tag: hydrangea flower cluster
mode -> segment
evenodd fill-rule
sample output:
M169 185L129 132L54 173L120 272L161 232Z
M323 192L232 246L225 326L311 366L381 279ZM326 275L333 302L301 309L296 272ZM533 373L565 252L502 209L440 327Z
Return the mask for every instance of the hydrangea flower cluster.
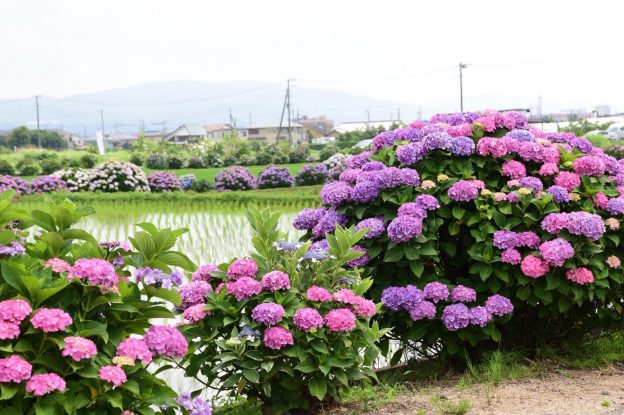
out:
M92 357L97 354L97 350L96 346L94 342L88 339L81 337L73 336L69 336L64 339L64 345L62 351L62 355L71 357L75 361L79 361L83 359L87 359Z
M291 174L289 169L285 167L275 166L269 166L260 172L257 182L257 188L262 189L277 188L292 187L295 182L295 178Z
M46 333L62 331L74 322L73 321L70 315L61 309L55 309L41 308L33 314L30 320L31 323L34 328L40 329Z
M131 338L127 338L121 342L117 348L116 352L116 356L124 357L132 359L132 361L141 360L144 364L148 364L152 361L153 355L148 345L145 341L141 339Z
M236 280L242 277L254 278L258 271L258 267L256 263L253 259L249 258L240 258L233 261L229 266L227 270L227 274L228 278L232 280Z
M185 355L188 349L188 345L187 341L177 328L160 325L153 325L148 329L143 338L143 340L150 350L155 354L173 358L181 357Z
M191 281L190 283L184 284L179 287L179 290L182 301L180 308L184 310L192 306L205 303L208 293L213 290L211 285L205 281L200 280L198 281Z
M69 271L68 279L74 279L87 280L89 284L100 286L101 288L110 290L116 287L119 280L114 267L112 264L105 260L94 258L81 258L76 260L76 261Z
M63 180L53 176L43 176L32 179L28 185L29 189L29 193L47 193L65 190L67 186Z
M263 276L261 281L263 289L270 291L286 290L290 288L290 282L288 274L281 271L271 271Z
M489 297L486 301L484 306L467 307L466 303L473 303L477 301L476 290L459 284L450 290L448 286L440 282L430 282L421 290L411 284L403 287L394 286L384 289L381 297L383 306L394 312L407 311L412 320L416 321L425 319L432 320L438 316L437 304L449 301L453 304L446 304L443 308L440 320L449 331L455 331L466 328L471 325L485 327L494 316L503 316L512 312L513 307L509 299L498 294Z
M175 268L169 275L165 273L161 270L156 268L146 267L135 269L133 275L135 278L137 283L141 282L146 285L153 285L162 287L168 289L170 289L181 284L183 280L183 275L181 271Z
M184 393L177 398L176 397L176 402L181 406L188 411L189 415L212 415L212 408L209 402L207 402L200 397L192 398L190 394Z
M313 164L303 166L298 172L295 178L295 182L297 186L306 186L323 184L327 180L328 176L328 167L324 164Z
M31 393L35 396L42 396L55 391L64 391L66 386L65 380L56 374L52 373L41 374L33 375L28 381L25 388L27 392Z
M256 178L251 173L248 169L240 166L232 166L219 171L215 176L215 189L222 191L247 190L252 190L256 188L257 182Z
M253 310L251 315L253 319L259 323L269 326L279 323L282 319L285 313L283 306L279 304L271 302L258 304Z
M208 263L210 264L204 264L200 266L197 270L193 272L192 277L192 281L204 281L209 282L213 277L213 273L220 271L216 264Z
M177 177L175 173L169 172L153 172L148 177L148 183L151 191L156 192L171 192L181 190L182 186L181 181Z

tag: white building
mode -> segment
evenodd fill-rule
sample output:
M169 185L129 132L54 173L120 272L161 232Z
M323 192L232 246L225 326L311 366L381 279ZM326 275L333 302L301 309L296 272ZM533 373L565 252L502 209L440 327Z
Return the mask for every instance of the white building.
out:
M377 121L355 122L347 122L336 124L334 129L328 134L335 137L349 132L360 131L364 131L372 129L378 129L382 127L386 131L391 129L393 125L402 124L402 121L398 120L388 120L384 121Z

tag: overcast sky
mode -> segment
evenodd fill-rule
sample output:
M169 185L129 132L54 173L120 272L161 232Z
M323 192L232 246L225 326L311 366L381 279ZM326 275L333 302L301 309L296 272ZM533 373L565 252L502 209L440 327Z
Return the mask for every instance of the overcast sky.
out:
M295 77L299 85L339 89L380 99L398 100L409 103L447 99L458 94L458 62L473 64L465 70L465 95L492 95L527 96L591 108L598 103L610 104L624 111L624 1L545 1L429 1L300 0L294 1L248 0L116 0L96 1L74 0L2 0L0 20L0 98L18 98L38 94L60 96L156 81L195 80L214 82L233 80L280 81Z

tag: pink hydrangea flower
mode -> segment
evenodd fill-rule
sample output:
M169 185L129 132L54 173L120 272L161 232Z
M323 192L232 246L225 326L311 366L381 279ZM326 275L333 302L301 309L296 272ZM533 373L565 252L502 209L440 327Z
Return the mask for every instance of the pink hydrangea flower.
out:
M177 328L159 325L153 325L148 330L144 336L143 339L149 348L153 353L169 357L182 357L188 352L188 343L184 337Z
M129 358L133 360L140 359L144 364L148 364L152 361L153 357L152 353L146 342L141 339L133 338L127 338L121 342L117 348L116 352L116 356L125 357Z
M208 293L212 291L212 287L208 282L201 280L197 281L192 281L189 283L181 285L179 289L180 294L182 301L181 308L184 309L199 304L205 303Z
M209 310L205 310L206 304L201 303L187 308L183 313L183 318L191 323L195 323L200 321L210 314Z
M264 331L263 344L267 347L274 350L278 350L288 345L294 345L294 339L291 332L285 328L277 326L273 326L268 328Z
M521 269L524 274L529 277L534 278L538 278L546 274L549 270L549 266L546 262L539 258L533 255L527 255L523 260L521 264Z
M285 310L282 305L273 302L259 303L252 311L251 316L255 321L265 325L274 325L280 322L285 314Z
M539 175L544 176L550 176L554 175L559 172L559 168L557 164L555 163L545 163L540 167L539 174Z
M33 375L28 381L25 388L27 392L31 393L35 396L42 396L55 391L59 391L61 392L65 390L66 385L65 381L61 377L54 373L47 373L45 374L41 374Z
M74 361L78 361L89 358L97 354L97 350L96 346L94 342L88 339L81 337L68 336L64 340L64 346L62 350L62 356L67 356L71 357Z
M75 278L88 281L91 285L97 285L107 289L111 289L115 288L119 280L113 265L108 261L96 258L82 258L77 260L71 269L68 278L70 279Z
M352 304L352 309L355 314L362 317L369 318L373 316L376 312L376 306L374 302L370 300L364 298L360 296L357 296L353 305Z
M509 160L502 165L502 174L513 179L518 179L522 178L526 176L526 168L523 163L513 160Z
M258 294L262 291L262 286L260 282L254 279L247 277L241 277L237 280L233 281L227 283L227 289L228 294L233 294L238 301L241 301L252 297Z
M40 310L36 311L30 320L33 327L40 329L45 332L55 332L65 330L65 328L72 324L72 319L70 315L61 309L55 309L41 308Z
M609 200L607 196L602 192L599 192L594 195L593 202L594 205L599 207L603 209L605 208L608 201Z
M320 287L316 286L312 286L307 290L306 294L307 298L311 301L318 302L330 302L333 298L331 294L327 289Z
M62 259L58 258L52 258L47 261L44 266L47 268L52 268L53 271L57 273L64 272L69 272L71 269L71 265L66 261Z
M333 294L333 299L336 301L351 305L356 303L357 296L356 295L352 290L346 289L340 289L340 290Z
M217 264L208 263L210 264L204 264L199 267L192 275L192 281L206 281L206 282L210 281L213 277L212 273L219 271Z
M102 380L112 383L116 388L127 381L127 378L125 373L121 367L113 365L100 367L99 376Z
M5 383L10 382L19 383L30 378L32 370L32 365L17 355L12 355L8 357L0 359L0 383Z
M251 278L255 277L258 271L258 267L256 263L253 259L247 258L237 259L231 263L227 270L227 276L231 279L236 280L242 277L246 277Z
M15 299L11 300L0 301L0 320L5 322L19 325L32 311L30 304L24 300L20 299Z
M618 268L621 264L621 263L620 259L616 256L610 256L606 259L606 263L612 268Z
M272 271L262 276L262 287L269 291L286 290L290 288L290 283L288 274L281 271Z
M328 329L335 332L343 332L350 331L354 329L356 325L356 317L350 309L343 308L331 310L325 317L325 324Z
M579 186L581 182L580 178L577 174L569 172L564 171L559 173L554 180L555 184L564 188L569 191L572 191L574 188Z
M520 264L522 260L521 253L517 250L513 248L509 248L504 250L501 254L501 261L510 264L514 265L518 265Z
M582 267L574 269L569 269L566 273L566 278L577 283L581 285L591 283L595 280L592 273L589 269Z
M322 327L323 325L323 319L319 312L312 308L301 308L296 311L293 317L293 322L298 329L305 331L307 331Z
M8 322L0 321L0 340L13 339L17 338L20 334L20 330L19 325L12 323Z

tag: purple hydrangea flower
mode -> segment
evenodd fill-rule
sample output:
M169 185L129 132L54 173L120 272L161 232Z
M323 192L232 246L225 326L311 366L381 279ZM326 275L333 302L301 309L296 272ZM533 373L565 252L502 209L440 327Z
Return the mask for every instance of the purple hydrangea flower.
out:
M305 208L298 213L293 222L294 229L303 230L310 230L315 227L327 212L327 208L321 207L319 208Z
M451 294L451 300L454 302L472 302L476 301L476 297L477 295L475 290L471 288L459 285L452 289Z
M356 183L352 190L351 194L351 198L354 202L359 203L368 203L374 201L379 195L379 187L376 182L371 180L372 181L363 181Z
M454 183L448 190L448 195L452 200L464 202L473 200L477 198L478 194L478 188L473 182L465 180L461 180Z
M251 190L256 188L257 181L248 169L240 166L231 166L219 171L215 176L215 188L220 191L245 190Z
M165 192L176 191L181 190L182 186L181 181L177 177L175 173L169 172L153 172L148 177L148 183L151 191L156 192Z
M520 179L520 183L521 187L533 189L535 192L543 190L543 185L540 179L536 177L531 176L527 176Z
M345 226L347 219L345 215L333 209L328 209L321 219L317 224L312 230L313 235L317 237L324 237L326 233L334 231L337 225Z
M560 186L555 185L548 187L547 192L552 195L553 195L553 201L557 203L561 203L568 202L570 201L569 192L564 188Z
M522 259L521 253L517 250L513 248L509 248L504 250L501 254L501 261L512 265L518 265L521 263Z
M450 152L455 155L466 156L471 155L473 152L474 154L475 146L474 140L468 137L460 136L452 139L450 146Z
M434 303L438 303L440 301L445 301L449 299L450 293L447 286L445 284L438 282L431 282L426 285L423 290L424 297L430 300Z
M470 308L470 325L476 325L481 327L485 327L491 319L492 317L491 313L488 311L486 307L482 306L477 306Z
M425 210L434 210L440 207L440 204L438 200L433 196L424 194L425 195L420 195L416 197L415 202L417 206Z
M269 166L260 172L257 182L258 189L279 188L292 187L295 182L295 178L291 174L289 169L285 167L275 166Z
M352 187L347 183L338 181L334 181L327 184L323 187L320 193L320 197L323 204L328 205L333 207L337 207L351 200Z
M495 316L503 316L509 314L513 311L513 306L509 298L503 296L498 294L496 294L489 297L486 301L485 306L490 313Z
M408 202L400 206L397 213L398 216L410 216L415 218L422 219L421 220L427 217L427 212L420 206L415 202Z
M562 266L566 260L572 258L574 255L574 249L570 243L566 240L561 238L556 238L556 239L542 243L539 248L541 256L550 265L558 267Z
M368 230L364 236L365 239L377 238L383 234L385 230L385 225L383 217L377 217L365 219L360 222L356 225L356 230L359 231L366 228Z
M515 232L507 230L499 230L494 233L493 242L494 246L500 249L505 249L514 248L520 245L519 239L519 235Z
M387 230L389 239L396 243L406 242L421 235L422 231L422 220L415 217L407 216L398 216L389 223Z
M509 131L506 135L506 137L508 137L518 141L534 141L535 137L529 131L520 129L516 129Z
M443 313L441 319L446 328L450 331L456 331L465 328L470 324L471 320L471 315L470 310L465 304L461 303L454 304L448 305L444 308Z
M605 208L610 214L615 215L620 215L624 214L624 199L618 198L611 198L613 199L609 199L606 203Z
M401 164L406 165L413 165L420 161L424 158L426 154L426 150L424 144L420 142L416 142L402 145L397 148L396 152L397 158Z
M411 318L415 321L426 319L430 320L435 318L436 314L436 306L432 303L428 301L421 301L412 308L408 310Z
M268 326L277 324L281 321L285 313L285 309L279 304L271 302L265 302L257 305L252 311L251 317L257 322Z

